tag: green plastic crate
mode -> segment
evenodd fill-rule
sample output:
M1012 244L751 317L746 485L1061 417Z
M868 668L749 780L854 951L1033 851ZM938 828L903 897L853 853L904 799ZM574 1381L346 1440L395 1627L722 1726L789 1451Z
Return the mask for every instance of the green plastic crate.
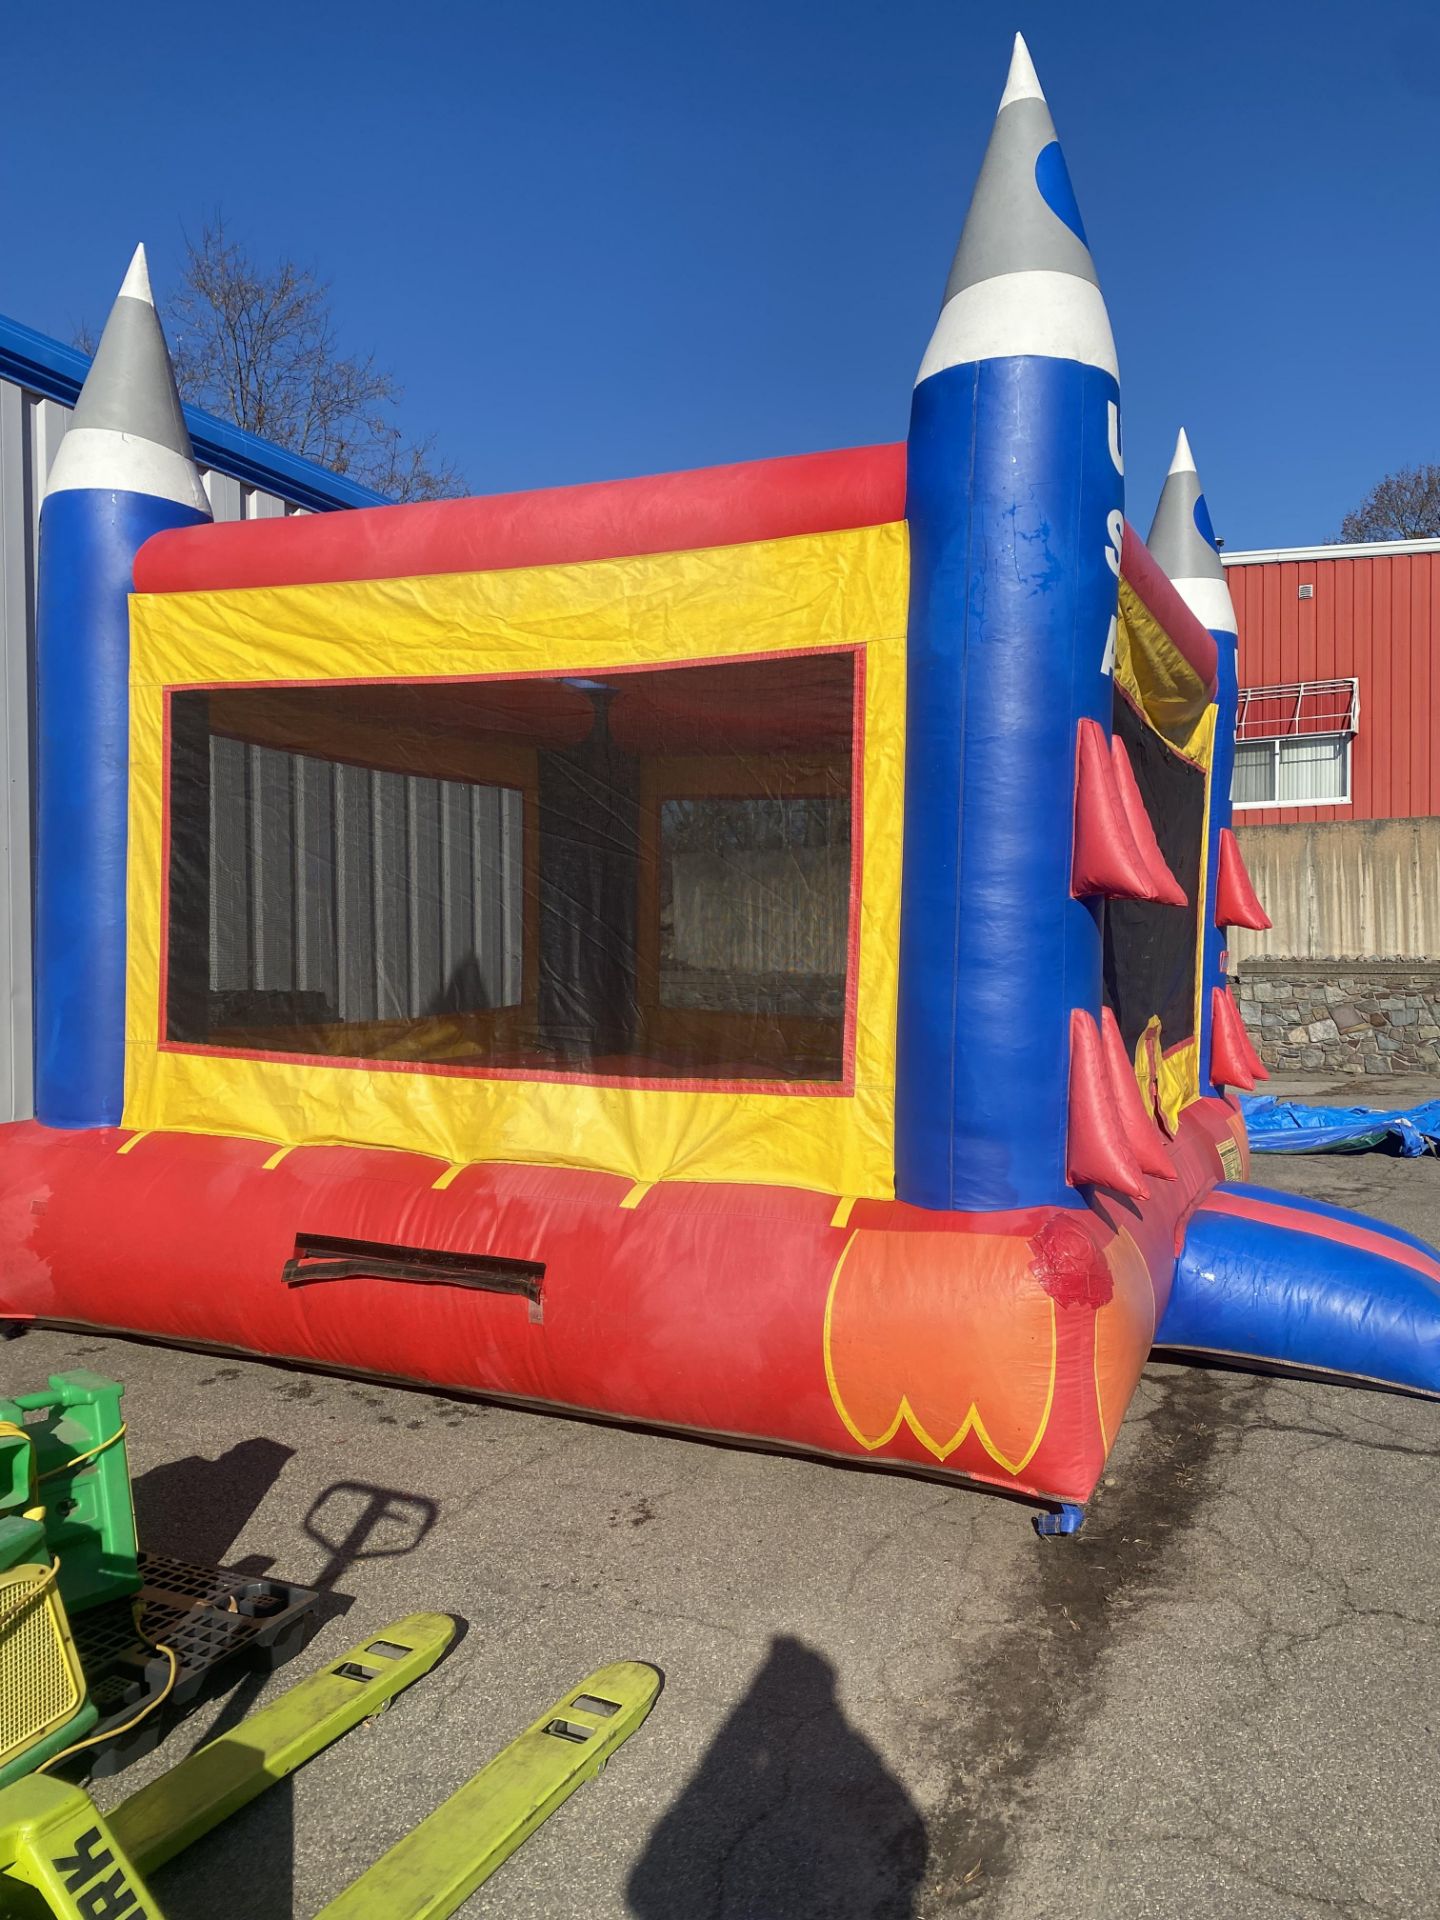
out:
M34 1450L47 1544L60 1563L59 1588L70 1615L138 1590L140 1583L134 1515L120 1407L122 1384L82 1370L50 1376L48 1389L0 1402L0 1420L21 1427ZM0 1495L9 1481L18 1485L19 1468L0 1455Z
M25 1433L6 1433L0 1423L0 1518L21 1516L38 1503L38 1494L33 1487L34 1459L31 1442Z

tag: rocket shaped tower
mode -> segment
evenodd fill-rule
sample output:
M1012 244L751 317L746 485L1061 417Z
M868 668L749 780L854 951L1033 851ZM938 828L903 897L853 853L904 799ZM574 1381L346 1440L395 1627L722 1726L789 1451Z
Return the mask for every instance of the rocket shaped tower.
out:
M193 456L141 246L135 252L51 472L41 513L37 626L36 1113L50 1126L73 1128L118 1124L123 1096L126 843L129 701L128 597L136 552L154 532L208 521L209 508Z
M1246 1038L1229 996L1225 963L1226 919L1261 928L1270 924L1254 899L1230 825L1238 678L1237 623L1205 498L1186 432L1182 427L1147 541L1151 555L1168 575L1188 607L1211 632L1217 644L1215 739L1210 798L1209 837L1217 855L1210 860L1204 909L1204 942L1200 1032L1201 1093L1221 1093L1226 1083L1250 1086L1266 1073ZM1226 905L1231 895L1243 895L1242 907ZM1221 1023L1217 1053L1216 1015Z
M1123 494L1117 362L1105 305L1054 126L1025 44L1020 38L933 335L918 372L909 437L907 510L911 539L907 768L897 1079L897 1193L920 1206L981 1211L1079 1200L1065 1180L1071 1010L1098 1015L1101 997L1101 904L1074 898L1069 887L1078 725L1087 718L1110 730L1110 645L1117 601Z
M1233 654L1236 644L1237 624L1207 505L1187 435L1182 427L1146 543L1153 558L1162 567L1192 612L1219 639L1227 639Z

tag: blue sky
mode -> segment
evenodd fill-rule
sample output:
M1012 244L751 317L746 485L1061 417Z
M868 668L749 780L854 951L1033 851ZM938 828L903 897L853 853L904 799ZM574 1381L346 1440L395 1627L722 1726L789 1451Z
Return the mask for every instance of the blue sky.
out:
M161 301L191 230L217 205L260 257L299 254L330 277L345 346L374 353L402 379L409 430L434 433L477 492L580 481L903 436L910 393L1003 81L1013 30L1026 32L1065 149L1117 334L1124 393L1130 517L1145 531L1179 423L1189 427L1219 532L1231 549L1320 541L1384 471L1440 457L1440 165L1440 14L1418 0L1271 0L1203 5L968 0L436 0L295 0L283 10L78 1L10 10L4 38L14 85L0 127L5 242L0 311L63 338L105 313L136 238L146 240Z

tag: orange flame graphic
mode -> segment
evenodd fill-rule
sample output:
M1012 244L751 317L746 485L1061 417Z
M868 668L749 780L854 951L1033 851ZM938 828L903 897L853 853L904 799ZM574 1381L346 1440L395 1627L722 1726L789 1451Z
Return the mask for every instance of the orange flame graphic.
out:
M867 1452L879 1451L904 1427L941 1463L972 1433L991 1459L1013 1476L1023 1472L1044 1438L1054 1397L1056 1373L1056 1303L1032 1270L1032 1248L1024 1237L988 1234L854 1232L832 1277L824 1324L824 1358L832 1402L849 1433Z

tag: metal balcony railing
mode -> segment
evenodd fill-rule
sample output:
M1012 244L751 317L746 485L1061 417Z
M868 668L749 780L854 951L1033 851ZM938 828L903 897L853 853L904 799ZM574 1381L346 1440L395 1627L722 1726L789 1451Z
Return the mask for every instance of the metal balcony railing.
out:
M1359 704L1358 678L1348 677L1240 689L1235 738L1239 741L1339 734L1352 735L1358 730Z

